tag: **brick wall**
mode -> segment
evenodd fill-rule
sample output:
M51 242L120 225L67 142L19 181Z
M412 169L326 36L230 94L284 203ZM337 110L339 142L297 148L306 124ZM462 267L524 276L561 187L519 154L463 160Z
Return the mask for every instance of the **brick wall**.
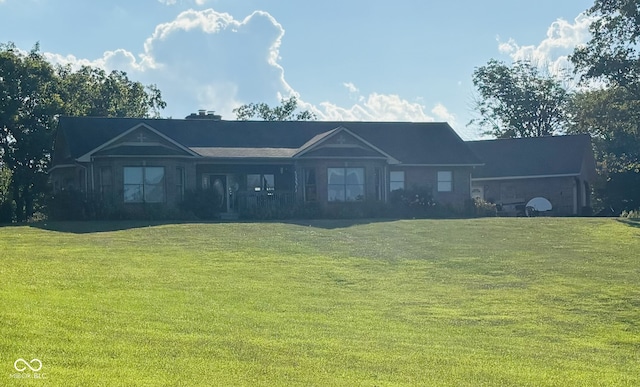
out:
M426 187L430 188L436 201L442 204L449 204L458 208L462 208L466 201L470 199L470 177L471 169L467 167L406 167L401 169L399 168L394 170L405 170L405 186L408 190L414 186L419 187ZM438 192L438 171L451 171L453 180L452 183L452 191L448 192Z

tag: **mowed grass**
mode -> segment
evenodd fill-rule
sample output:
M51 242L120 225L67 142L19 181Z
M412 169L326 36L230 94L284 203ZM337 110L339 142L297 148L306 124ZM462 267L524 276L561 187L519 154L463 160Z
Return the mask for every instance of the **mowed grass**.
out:
M609 219L501 218L465 220L417 220L359 223L342 222L165 224L121 223L60 223L0 227L0 385L105 386L115 385L378 386L404 385L459 386L640 386L640 224ZM17 358L42 360L41 379L27 378L13 368Z

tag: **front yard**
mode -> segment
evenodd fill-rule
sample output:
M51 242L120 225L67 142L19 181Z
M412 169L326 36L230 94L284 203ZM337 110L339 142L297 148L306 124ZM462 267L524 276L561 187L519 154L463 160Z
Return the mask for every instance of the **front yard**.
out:
M490 218L466 220L410 220L382 222L315 221L291 223L186 223L182 224L108 223L58 223L0 227L0 385L265 385L371 385L505 386L640 385L640 224L612 219ZM25 367L22 358L38 371Z

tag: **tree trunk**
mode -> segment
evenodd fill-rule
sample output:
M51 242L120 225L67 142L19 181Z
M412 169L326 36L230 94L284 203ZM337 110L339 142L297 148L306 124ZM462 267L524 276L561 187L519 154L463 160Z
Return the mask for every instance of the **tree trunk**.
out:
M20 191L20 187L14 180L13 185L13 197L16 205L15 210L15 216L16 222L24 222L24 199Z

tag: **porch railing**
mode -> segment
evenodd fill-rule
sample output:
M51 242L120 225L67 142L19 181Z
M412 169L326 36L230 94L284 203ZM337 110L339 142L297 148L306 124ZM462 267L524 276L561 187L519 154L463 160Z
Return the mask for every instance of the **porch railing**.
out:
M294 192L286 191L264 191L250 192L244 191L246 192L237 192L238 204L239 211L270 209L285 208L293 206L295 203L295 196Z

